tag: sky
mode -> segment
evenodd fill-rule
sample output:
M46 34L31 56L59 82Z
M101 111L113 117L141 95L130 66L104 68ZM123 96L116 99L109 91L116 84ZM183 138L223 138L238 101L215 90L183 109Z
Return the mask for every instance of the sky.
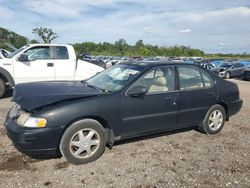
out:
M123 37L129 44L133 44L141 38L145 44L164 46L183 45L203 50L206 53L241 53L245 52L250 53L250 0L0 0L0 26L18 33L31 39L37 37L32 33L32 29L38 27L46 27L50 28L60 36L53 43L79 43L88 41L95 42L113 42Z

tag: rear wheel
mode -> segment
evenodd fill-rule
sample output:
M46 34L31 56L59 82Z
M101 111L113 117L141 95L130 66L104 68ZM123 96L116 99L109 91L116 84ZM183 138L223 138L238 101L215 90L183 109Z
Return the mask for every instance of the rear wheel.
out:
M1 99L4 95L6 90L6 87L4 82L0 77L0 97Z
M64 133L61 140L60 145L60 149L61 153L68 162L76 165L88 163L94 161L100 157L103 153L105 151L106 145L106 139L105 130L102 125L98 122L94 120L90 119L86 119L77 122L69 126Z
M231 75L230 76L230 72L226 72L225 74L225 78L228 79L229 79Z
M203 132L207 134L215 134L219 133L222 129L224 125L226 118L226 114L224 108L220 105L217 104L217 105L212 106L207 113L204 120L203 121L202 125L200 127Z

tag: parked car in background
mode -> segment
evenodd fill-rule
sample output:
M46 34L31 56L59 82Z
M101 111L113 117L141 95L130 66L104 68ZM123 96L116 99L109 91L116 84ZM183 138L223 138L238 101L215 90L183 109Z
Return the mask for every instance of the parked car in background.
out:
M243 71L242 74L242 79L245 80L250 80L250 65L249 63Z
M222 64L217 68L212 69L212 71L220 76L220 77L228 79L232 77L241 77L242 73L242 72L245 68L244 64L237 62L226 62Z
M7 57L10 53L10 52L4 49L0 49L0 59L3 59Z
M239 97L239 90L236 84L222 79L208 70L197 65L184 63L154 62L131 62L116 65L83 82L45 82L20 84L15 87L13 97L14 105L9 113L5 123L7 134L18 150L31 156L56 156L62 154L69 163L76 164L82 164L94 161L102 155L107 145L111 147L115 141L135 137L186 128L197 127L207 134L216 134L221 131L226 121L240 110L242 106L242 101Z
M78 59L94 64L101 67L105 69L106 67L106 63L105 63L103 58L101 57L95 57L85 54L80 54L82 55L78 56Z
M76 55L74 49L71 45L55 44L30 44L32 45L27 45L10 54L4 59L0 59L0 99L4 94L7 88L12 88L15 84L40 81L65 80L83 80L88 78L105 69L100 67L82 60L77 60Z

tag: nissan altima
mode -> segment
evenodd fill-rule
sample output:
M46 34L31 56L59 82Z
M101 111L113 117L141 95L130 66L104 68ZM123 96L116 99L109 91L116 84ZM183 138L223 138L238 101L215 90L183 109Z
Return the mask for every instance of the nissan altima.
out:
M162 62L129 62L114 66L85 81L65 81L29 83L16 85L13 94L14 105L8 114L5 124L8 136L19 151L33 157L62 155L68 162L76 165L91 162L99 158L104 152L106 146L112 146L115 141L125 139L191 127L197 127L206 134L215 134L221 131L226 121L240 110L243 102L239 96L239 90L236 84L225 80L203 67L193 64Z

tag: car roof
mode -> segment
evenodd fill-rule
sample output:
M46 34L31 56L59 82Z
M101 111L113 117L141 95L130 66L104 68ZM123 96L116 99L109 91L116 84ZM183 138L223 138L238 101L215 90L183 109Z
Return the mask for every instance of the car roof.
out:
M72 46L68 44L54 44L48 43L50 44L46 43L38 43L34 44L29 44L29 46Z
M177 62L165 61L127 61L129 62L122 63L120 64L127 65L139 66L144 67L151 67L163 65L184 65L193 66L197 66L199 65L182 62L184 63L181 62Z

